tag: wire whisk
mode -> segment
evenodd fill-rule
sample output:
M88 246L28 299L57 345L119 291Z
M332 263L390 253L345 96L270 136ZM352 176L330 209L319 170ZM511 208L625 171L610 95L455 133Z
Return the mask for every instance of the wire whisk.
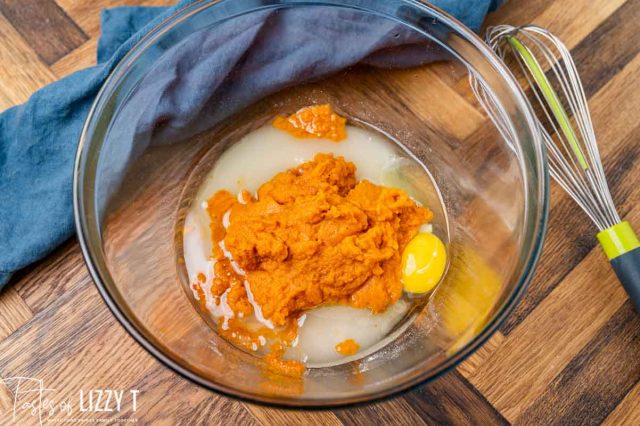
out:
M545 144L551 175L587 214L600 231L597 236L616 273L636 307L640 312L640 243L628 222L622 222L614 204L607 182L597 144L586 96L575 64L569 50L559 38L544 28L534 25L515 27L508 25L500 25L487 29L486 41L519 80L523 87L536 114L538 129ZM471 87L504 138L513 143L513 134L504 115L500 113L495 100L483 84L470 73Z
M620 218L616 210L607 184L583 87L574 62L567 47L554 35L544 28L532 25L518 28L506 25L489 28L486 39L489 45L504 59L512 55L531 89L532 97L543 112L547 127L540 122L540 130L546 146L552 175L588 215L601 231L620 222ZM576 130L570 121L570 117L574 117ZM564 108L561 99L566 99L564 104L569 108ZM560 93L556 92L555 87L560 89Z

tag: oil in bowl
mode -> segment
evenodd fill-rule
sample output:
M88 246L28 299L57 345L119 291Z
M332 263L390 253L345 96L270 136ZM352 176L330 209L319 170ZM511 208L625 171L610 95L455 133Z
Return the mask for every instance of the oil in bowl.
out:
M399 143L379 130L360 121L344 119L333 112L329 105L303 108L289 117L280 117L232 142L199 179L198 188L185 215L182 236L182 252L192 298L196 300L207 320L221 336L242 350L272 359L279 370L329 367L362 358L380 349L400 334L425 307L433 288L441 281L446 269L449 234L446 214L439 191L426 167ZM332 269L319 262L328 251L339 254L354 245L367 254L366 244L373 244L371 252L381 257L371 264L364 281L346 279L353 292L347 296L331 286ZM387 194L389 204L398 203L397 217L386 217L389 206L373 206L353 201L350 197L357 191L364 198ZM301 194L295 212L304 224L297 232L290 226L297 218L283 219L276 215L292 200L293 194ZM282 288L293 295L286 306L276 300L281 293L274 292L265 298L263 289L269 285ZM356 225L342 218L363 217L368 238L355 240L357 229L345 229ZM311 255L281 273L277 262L284 264L311 246ZM323 182L315 187L295 186L298 179L316 172ZM304 269L322 268L317 283L309 281ZM271 232L268 244L257 241L255 232ZM335 259L336 270L355 270L363 265L348 266ZM383 217L379 230L370 228L372 216ZM329 204L319 210L308 207L328 200ZM274 192L285 184L292 184L290 191ZM268 225L257 223L259 217L270 217ZM322 254L317 251L320 237L325 242ZM386 241L392 229L399 240ZM235 223L241 220L251 223L243 228ZM385 295L381 301L370 299L377 294ZM318 217L305 217L309 210ZM322 300L316 307L309 300ZM269 191L269 202L261 199ZM388 287L378 283L393 281ZM296 243L285 243L288 236ZM420 217L425 223L413 223ZM355 262L363 256L358 251ZM376 290L361 291L367 286ZM244 270L247 265L255 272Z

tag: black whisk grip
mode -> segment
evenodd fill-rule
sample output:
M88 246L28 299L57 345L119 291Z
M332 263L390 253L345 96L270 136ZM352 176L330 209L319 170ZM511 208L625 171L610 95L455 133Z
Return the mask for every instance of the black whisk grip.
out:
M617 276L630 298L635 307L636 311L640 313L640 248L636 248L628 252L609 260Z
M629 223L625 221L623 221L599 232L597 237L615 272L634 305L636 311L640 313L640 240Z

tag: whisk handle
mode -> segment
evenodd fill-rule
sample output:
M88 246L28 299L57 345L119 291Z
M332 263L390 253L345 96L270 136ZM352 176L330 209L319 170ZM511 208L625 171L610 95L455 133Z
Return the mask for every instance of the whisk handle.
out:
M599 233L597 236L619 280L629 296L637 311L640 313L640 241L627 221L618 224Z
M630 298L638 312L640 312L640 247L610 260L610 262L617 276Z

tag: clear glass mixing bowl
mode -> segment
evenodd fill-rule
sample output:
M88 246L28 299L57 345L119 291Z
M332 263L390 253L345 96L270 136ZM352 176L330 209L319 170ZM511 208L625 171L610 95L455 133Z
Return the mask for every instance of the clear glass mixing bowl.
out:
M296 0L230 0L215 2L199 2L175 14L142 39L119 64L103 86L86 121L77 157L74 190L77 230L88 267L106 303L127 330L146 349L174 371L212 390L257 402L289 406L338 406L386 397L425 382L455 366L493 334L524 293L539 255L547 218L548 182L544 158L529 106L509 72L475 34L443 12L414 0ZM385 347L361 360L334 367L309 370L302 380L265 372L262 359L239 350L219 337L195 309L180 259L181 245L180 228L202 160L214 157L227 145L276 114L290 112L307 104L328 103L353 120L362 120L398 140L429 169L440 190L447 217L436 218L435 228L449 236L449 271L423 310L407 329ZM217 37L218 47L239 23L256 19L271 22L289 14L312 14L320 19L344 19L369 25L364 30L402 39L402 46L386 49L374 59L318 76L317 69L302 63L294 85L289 81L253 103L224 98L231 91L219 90L210 98L198 80L183 81L177 72L167 84L202 93L203 104L189 118L169 109L154 122L151 131L127 134L121 130L144 117L132 108L132 100L160 78L155 74L166 67L167 52L177 56L196 45L203 46L199 56L179 66L192 67L216 61L207 55L207 37ZM473 74L514 139L508 144L471 91L469 75ZM339 37L330 31L319 35L337 50L362 42L360 30ZM229 73L224 84L244 88L253 86L244 74ZM149 105L173 105L164 92L148 93ZM439 63L409 66L405 59L417 53ZM247 55L255 54L261 43L278 43L278 36L256 42ZM310 33L304 29L300 43Z

